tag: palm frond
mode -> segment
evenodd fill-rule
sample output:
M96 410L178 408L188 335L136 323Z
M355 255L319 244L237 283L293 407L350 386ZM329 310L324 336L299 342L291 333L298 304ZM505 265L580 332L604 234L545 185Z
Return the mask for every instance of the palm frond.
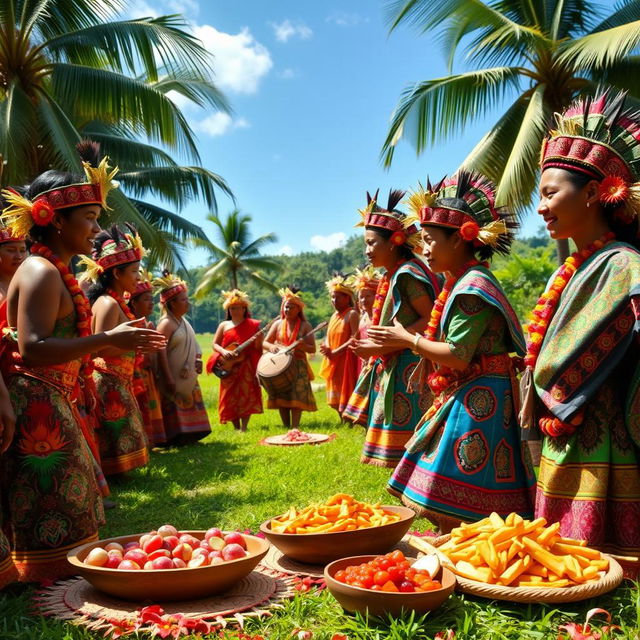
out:
M243 254L249 256L256 255L268 245L278 241L278 237L275 233L271 232L271 233L264 234L252 242L245 246L243 250Z
M544 97L545 85L538 85L532 93L522 119L518 134L504 165L504 169L496 193L496 203L510 206L521 214L530 203L533 190L536 182L541 145L548 128L550 111L545 104Z
M444 139L450 135L462 131L469 122L483 115L495 106L496 102L502 99L509 89L518 88L522 69L515 67L498 67L474 71L470 71L457 75L426 81L407 88L403 93L393 114L391 124L382 151L385 166L389 166L392 160L394 147L402 137L409 138L419 154L427 145Z
M264 270L268 271L273 270L278 270L282 269L281 263L276 259L272 257L253 257L249 258L243 258L243 264L245 268L250 268L256 270Z
M165 76L161 78L156 82L149 82L153 88L166 94L170 91L175 92L187 98L196 104L202 107L211 106L221 111L228 113L232 111L229 102L222 92L215 86L211 80L194 74L189 74L184 72L180 72L169 76Z
M275 283L270 280L257 271L249 271L245 273L249 278L261 286L272 291L276 291L280 288L278 284Z
M614 8L614 11L603 20L591 29L592 33L604 31L613 28L624 25L628 23L640 20L640 0L627 0L626 2L618 3L618 6Z
M178 108L167 96L138 80L110 70L90 68L80 65L60 63L53 63L51 76L52 92L57 98L60 104L67 106L80 118L88 120L101 119L111 123L127 119L133 127L139 126L151 140L158 141L191 157L200 162L199 156L193 134L186 120ZM82 87L83 91L78 91L78 87Z
M556 0L552 2L545 2L545 32L552 40L557 41L578 36L594 28L602 16L602 11L590 0Z
M214 287L222 282L227 278L229 270L229 262L227 258L223 258L205 271L194 293L194 297L197 299L203 299Z
M618 89L628 91L631 96L640 96L640 54L633 56L628 56L611 66L604 69L596 70L589 74L595 85L610 85Z
M601 31L594 32L577 39L568 41L562 45L559 60L561 64L571 65L575 68L590 71L605 68L615 64L633 51L640 43L640 19Z
M193 223L181 216L175 213L151 203L134 198L131 199L136 208L149 224L154 228L160 232L169 234L177 242L184 243L188 241L193 242L201 240L206 240L206 235L200 226Z

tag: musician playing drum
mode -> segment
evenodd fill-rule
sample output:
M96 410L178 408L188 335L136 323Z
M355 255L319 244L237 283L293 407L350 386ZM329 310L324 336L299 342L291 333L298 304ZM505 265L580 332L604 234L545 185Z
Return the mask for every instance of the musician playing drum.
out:
M272 389L268 391L268 408L278 408L283 424L287 428L299 428L301 411L316 411L317 407L310 383L314 376L307 360L307 354L314 354L316 350L314 335L308 335L311 331L311 326L305 318L303 311L305 304L297 287L292 287L279 290L282 300L280 318L272 326L263 344L264 350L275 354L303 337L301 342L294 350L292 364L295 373L292 377L292 383L288 388Z
M250 302L245 292L234 289L230 291L222 291L223 308L226 312L226 318L218 327L213 340L214 353L207 363L207 371L212 372L217 363L227 373L220 376L219 411L219 419L222 424L232 421L234 429L245 432L252 414L263 414L262 393L256 375L256 367L262 351L262 336L259 332L260 321L250 318L249 306ZM256 336L255 340L237 353L236 348L248 341L252 336Z

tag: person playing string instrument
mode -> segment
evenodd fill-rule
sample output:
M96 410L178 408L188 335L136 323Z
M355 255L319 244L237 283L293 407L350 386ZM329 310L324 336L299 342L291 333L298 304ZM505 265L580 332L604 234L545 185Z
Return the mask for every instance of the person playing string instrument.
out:
M223 307L226 313L226 318L217 328L213 341L214 354L207 363L207 371L211 374L217 362L221 359L228 365L233 367L229 376L220 378L219 409L219 419L222 424L232 422L235 430L246 432L251 415L263 413L262 392L256 376L256 369L262 350L262 335L258 335L252 343L234 357L234 348L244 343L259 332L260 321L251 318L249 309L250 301L246 293L237 289L229 291L222 291Z
M136 356L135 351L124 351L114 348L104 350L93 359L94 379L98 399L96 432L99 444L102 469L106 476L120 474L148 464L148 442L140 411L133 391L133 375ZM108 230L103 230L95 237L92 258L80 259L87 269L81 278L92 282L87 294L92 306L92 331L96 333L109 330L123 322L137 320L124 299L135 291L140 280L140 264L145 252L137 232L130 225L126 231L114 225Z
M288 390L268 396L268 408L278 408L283 424L287 428L299 428L302 410L312 412L318 410L310 384L314 377L307 359L308 354L312 355L317 351L313 335L307 335L312 329L304 314L304 303L300 290L295 287L288 287L278 291L282 299L280 317L271 327L263 344L263 350L276 353L301 339L301 343L295 347L292 367L295 367L295 376L293 385Z
M388 484L388 490L421 515L427 517L445 534L462 521L478 521L494 511L503 516L516 512L527 518L532 517L535 476L521 441L517 421L517 403L515 371L510 353L524 354L524 338L516 315L485 261L497 253L508 255L516 223L512 212L495 205L495 186L482 175L462 169L432 189L418 189L409 199L411 207L420 220L425 256L432 271L448 275L444 287L433 307L426 333L411 334L398 324L386 327L370 326L368 335L376 344L411 349L425 360L421 366L433 365L426 380L435 399L420 422Z
M372 325L390 325L395 318L412 333L421 332L426 327L433 303L440 289L439 280L429 269L421 257L421 243L419 229L405 213L395 209L406 192L394 190L390 192L386 209L379 206L376 199L367 194L367 207L360 212L362 219L358 226L364 226L365 252L372 266L386 270L378 285L372 312ZM359 357L367 359L344 414L347 419L367 429L361 460L365 464L393 468L403 455L405 444L412 434L417 423L431 402L431 394L425 389L408 391L407 382L420 359L409 348L383 347L367 339L354 341L352 348Z
M357 364L358 358L350 348L352 338L357 337L359 317L357 312L354 308L354 291L343 276L339 274L326 283L335 312L330 318L326 337L319 349L323 357L319 375L326 380L326 386L327 404L337 411L338 415L342 418L342 414L354 389L357 378Z
M94 460L84 435L86 426L76 407L91 378L90 357L108 348L150 351L164 346L165 339L156 332L130 322L96 334L91 334L91 308L70 268L73 256L90 253L93 240L100 230L98 218L107 201L114 174L105 158L96 166L84 161L85 176L50 169L35 179L23 196L5 190L3 194L9 205L2 215L3 222L17 235L28 235L31 241L30 255L18 269L9 287L7 310L9 329L2 338L7 341L3 370L8 375L8 388L16 415L15 433L0 465L0 488L3 498L6 530L20 581L36 581L64 577L76 573L65 557L72 547L98 539L98 527L103 523L103 506L94 470Z

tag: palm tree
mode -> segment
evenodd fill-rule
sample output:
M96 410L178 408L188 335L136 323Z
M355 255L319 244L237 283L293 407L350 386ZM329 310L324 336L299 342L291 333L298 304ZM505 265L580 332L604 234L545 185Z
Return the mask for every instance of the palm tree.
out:
M153 249L155 259L172 264L175 247L194 237L205 238L201 229L167 208L146 202L145 198L154 195L178 211L194 198L202 198L210 210L216 210L216 190L231 193L223 178L202 167L193 133L183 114L167 94L172 91L199 105L229 111L227 101L211 81L211 58L200 42L185 30L186 22L178 15L117 21L116 17L126 4L121 0L4 0L0 1L0 153L4 162L1 185L24 184L49 167L75 171L81 169L75 146L84 136L100 142L103 150L121 170L119 179L130 200L115 191L111 219L126 219L137 224L146 244ZM190 166L182 166L169 155L174 151L189 159Z
M242 274L259 285L271 290L276 290L277 286L259 272L262 270L275 270L281 268L280 264L272 258L260 255L261 251L266 245L277 241L277 236L273 233L265 234L252 241L250 235L250 228L251 217L235 208L224 221L214 214L209 214L206 219L216 225L220 243L216 245L207 240L195 240L194 245L210 250L212 264L203 275L195 291L195 299L201 299L211 292L214 287L222 285L238 289L238 276Z
M640 97L640 56L634 53L640 39L640 0L621 0L607 17L601 16L595 2L586 0L449 0L388 0L391 30L404 22L417 28L423 33L436 31L447 53L450 72L459 48L463 48L471 70L421 82L405 89L396 107L382 151L385 167L391 164L396 144L403 137L411 140L418 152L464 130L476 119L508 100L510 104L489 132L482 137L463 163L482 172L499 184L497 199L512 206L521 214L531 205L538 178L539 154L543 138L553 123L553 114L564 110L577 96L594 92L600 83L629 91L630 96ZM568 250L564 242L558 253L562 255Z

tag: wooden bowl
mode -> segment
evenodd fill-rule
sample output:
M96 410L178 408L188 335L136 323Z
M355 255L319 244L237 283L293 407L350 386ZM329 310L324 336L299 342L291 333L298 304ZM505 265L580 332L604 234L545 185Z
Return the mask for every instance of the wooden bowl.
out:
M96 547L102 547L111 542L116 542L122 545L132 541L137 541L141 534L106 539L78 546L68 553L67 558L81 576L97 589L122 599L141 602L149 600L163 602L186 600L222 593L252 572L259 562L266 555L270 544L264 539L250 535L242 534L247 547L248 556L217 565L192 568L149 570L121 570L87 565L83 561L91 550ZM200 539L204 538L205 531L181 531Z
M397 513L401 516L399 520L389 524L343 532L298 534L278 533L271 530L271 519L266 521L261 525L260 530L273 545L290 558L306 564L323 564L344 557L362 553L375 554L385 553L398 543L407 532L415 516L414 510L401 506L382 506L385 511Z
M400 615L402 611L414 611L422 613L436 609L449 597L454 590L456 583L456 577L450 570L443 567L436 578L441 582L442 587L436 590L423 592L403 593L375 591L350 585L337 581L333 577L338 570L345 569L349 566L367 562L377 557L373 555L364 555L336 560L325 567L324 576L329 591L346 611L379 616L390 614L395 616Z

